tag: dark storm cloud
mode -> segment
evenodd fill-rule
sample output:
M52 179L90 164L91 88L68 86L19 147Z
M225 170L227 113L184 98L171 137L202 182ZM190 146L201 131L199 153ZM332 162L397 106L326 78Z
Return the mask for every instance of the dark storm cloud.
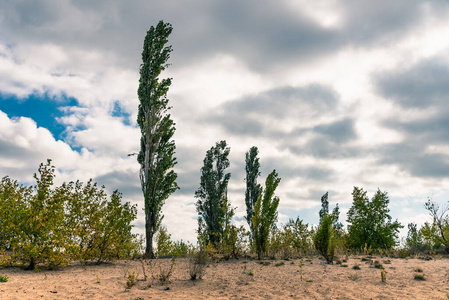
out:
M271 134L275 137L279 137L279 132L273 132L273 129L268 127L265 122L267 118L274 119L281 122L287 118L294 118L298 120L305 118L310 119L324 112L335 109L338 102L337 95L332 90L327 87L316 85L312 85L300 88L290 87L285 87L272 90L256 95L226 103L215 109L215 112L202 120L205 122L212 123L221 126L230 133L242 135L248 135L257 136ZM317 128L317 131L330 131L331 129L323 127L324 128ZM345 125L341 123L340 127Z
M406 70L400 70L396 72L391 72L384 74L378 75L377 82L378 89L382 96L392 100L405 108L425 108L437 105L442 106L446 106L449 100L449 66L441 59L434 59L423 61Z
M268 175L274 168L281 178L291 179L298 178L306 178L307 180L316 181L330 180L336 175L334 170L330 168L325 167L311 166L304 166L293 164L289 161L282 158L274 157L269 158L265 158L263 162L261 162L264 171L266 170L265 174Z
M445 103L441 103L440 110L431 116L419 121L409 121L387 120L382 125L400 132L404 137L403 143L394 143L376 150L381 156L380 163L397 165L401 169L416 177L429 177L440 178L449 176L449 154L436 152L429 152L429 147L441 146L449 147L449 109L445 107Z
M336 143L324 137L314 137L303 146L297 146L293 145L285 144L285 147L290 150L293 154L300 155L307 155L312 156L316 158L335 159L348 158L355 158L361 155L363 151L360 149Z
M449 67L443 58L435 57L417 63L404 70L392 71L375 75L375 82L380 95L400 106L401 110L397 117L386 119L380 124L403 135L403 142L390 144L376 150L383 156L378 160L382 164L389 164L396 165L413 176L420 177L442 178L449 176L449 155L444 153L434 153L429 151L429 147L438 146L444 146L449 147L449 109L447 105L449 101ZM407 115L412 111L415 115L420 109L423 115L417 120L416 116L407 120Z
M352 140L356 138L356 133L354 127L354 120L348 118L344 118L346 119L336 121L328 124L319 125L313 128L313 132L314 131L323 135L328 139L333 142L338 143L343 143Z
M137 198L142 195L139 177L138 173L131 172L117 171L112 171L92 179L100 185L104 185L106 189L110 191L117 190L123 194L124 201L128 201L127 198Z
M187 2L167 1L72 1L67 2L43 1L3 1L0 11L2 29L0 33L12 43L30 42L59 44L76 49L83 49L88 51L99 50L105 53L113 53L114 64L138 69L143 41L146 30L160 20L172 23L174 28L170 41L174 49L171 62L175 66L181 66L209 58L219 53L232 54L253 69L265 72L290 66L294 62L308 61L328 55L348 45L359 47L376 44L383 40L389 41L415 26L423 14L424 3L431 8L442 4L430 2L402 0L389 3L350 0L341 2L340 8L342 16L341 24L335 28L325 28L304 14L282 3L269 1L261 3L255 0L243 1L232 0L224 1L212 1L196 0Z
M407 32L419 24L422 18L425 14L425 9L431 10L433 9L437 11L439 7L445 6L443 2L435 1L409 0L400 0L385 2L386 1L356 0L341 0L343 11L343 25L340 32L341 36L347 43L357 47L366 47L377 46L384 43L387 44L396 42L398 38L402 38Z
M406 172L413 176L418 177L443 178L449 176L449 156L445 154L433 153L426 153L424 149L426 145L413 141L412 141L387 145L376 151L381 154L378 163L385 165L397 165L401 170Z

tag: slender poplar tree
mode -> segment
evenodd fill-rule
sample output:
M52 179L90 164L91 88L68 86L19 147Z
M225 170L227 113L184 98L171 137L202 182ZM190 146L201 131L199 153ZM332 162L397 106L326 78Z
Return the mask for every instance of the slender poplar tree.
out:
M165 69L172 50L172 46L165 46L168 41L168 37L172 31L171 24L160 21L156 27L151 26L145 37L142 55L143 62L140 68L140 76L138 92L140 103L138 109L138 117L137 121L141 130L141 148L137 159L141 167L140 172L140 178L142 190L144 196L145 212L146 254L147 258L154 258L153 243L153 237L160 225L163 217L161 209L165 201L178 187L176 181L177 175L172 169L176 163L175 152L175 143L172 139L175 131L175 124L168 113L169 109L167 95L172 79L168 78L159 80L159 76Z
M198 221L199 225L198 230L198 234L205 237L205 242L217 246L220 241L220 237L222 234L226 211L222 207L226 204L227 198L227 188L231 173L225 174L225 170L230 164L228 157L230 149L224 140L216 143L215 147L211 147L206 153L204 160L204 164L201 169L200 186L194 195L198 200L196 205L199 216Z
M259 261L266 253L269 245L269 238L270 234L275 228L278 215L277 208L278 208L280 199L274 193L281 180L278 176L277 172L274 169L268 176L265 183L265 190L261 190L258 196L258 199L255 204L254 214L252 218L254 233L254 242Z
M259 170L260 166L259 159L257 156L259 152L257 147L253 146L246 154L246 160L245 158L246 166L246 186L245 199L247 216L245 217L250 228L251 234L251 239L254 240L254 230L253 225L252 218L254 214L254 207L261 189L261 185L257 183L257 177L261 175Z

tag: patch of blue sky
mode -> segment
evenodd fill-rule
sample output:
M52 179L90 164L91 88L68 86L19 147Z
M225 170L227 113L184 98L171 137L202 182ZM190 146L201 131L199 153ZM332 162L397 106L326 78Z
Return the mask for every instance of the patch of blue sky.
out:
M76 106L77 102L75 98L63 95L56 97L46 94L32 94L24 98L19 98L14 95L6 94L0 92L0 110L7 114L9 118L28 117L35 121L38 127L42 127L47 129L52 133L56 140L64 140L65 125L58 122L57 119L65 115L65 112L60 108L70 106Z
M114 117L121 118L122 121L124 125L129 126L131 126L130 117L131 116L128 112L124 111L119 101L115 101L114 104L114 106L112 112L112 116Z

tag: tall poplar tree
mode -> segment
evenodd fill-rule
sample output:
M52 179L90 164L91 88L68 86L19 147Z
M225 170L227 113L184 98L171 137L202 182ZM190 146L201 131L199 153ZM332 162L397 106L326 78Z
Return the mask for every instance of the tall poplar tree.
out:
M260 166L259 159L257 156L259 151L257 147L253 146L246 154L246 160L245 158L246 166L246 186L245 199L247 215L245 217L250 228L251 232L251 239L254 240L254 230L253 225L252 218L254 214L254 207L261 189L261 185L257 183L257 177L261 175L259 170Z
M224 140L216 143L215 147L211 147L207 152L203 162L204 164L201 169L200 186L194 195L198 200L196 205L199 216L198 221L199 224L198 233L206 238L206 243L212 243L215 247L220 241L223 229L223 223L225 219L226 210L223 210L227 200L227 187L231 174L224 171L230 164L228 157L230 149Z
M265 183L265 190L261 189L255 204L254 214L252 218L254 233L254 243L259 260L266 254L269 244L269 238L270 234L275 228L278 215L277 208L278 208L280 199L274 193L281 180L278 176L277 172L274 169L268 176Z
M172 169L176 163L175 155L175 143L172 139L175 131L175 124L168 113L169 109L167 95L172 79L168 78L159 80L159 76L165 69L172 50L172 46L165 46L168 41L168 37L172 31L171 24L160 21L156 27L151 26L145 37L142 55L143 62L140 68L140 76L138 92L140 103L138 109L138 117L137 121L141 130L141 147L138 157L138 161L141 166L140 173L140 178L142 190L144 196L145 212L146 256L154 259L153 242L153 237L160 225L162 218L161 209L165 201L178 187L176 181L177 175Z

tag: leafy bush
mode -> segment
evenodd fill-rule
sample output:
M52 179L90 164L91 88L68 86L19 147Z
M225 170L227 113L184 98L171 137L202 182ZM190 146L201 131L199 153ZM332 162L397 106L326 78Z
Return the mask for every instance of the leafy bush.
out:
M428 199L424 206L429 212L433 220L432 224L425 223L422 229L422 233L425 239L433 245L435 249L442 248L449 254L449 206L447 205L441 208L440 208L438 204Z
M0 282L8 282L9 280L9 276L7 275L0 275Z
M203 249L199 249L201 250L196 251L191 257L189 261L189 271L190 279L192 280L201 279L203 276L205 272L205 268L207 264L208 260L208 255L206 251Z
M324 215L320 224L314 237L314 245L316 249L325 259L328 264L332 263L334 258L335 250L335 245L333 235L333 229L332 224L333 220L332 216L328 215Z
M136 207L126 203L121 205L121 194L115 191L108 202L104 188L99 189L91 180L84 186L80 181L67 183L53 189L53 183L55 167L51 165L51 160L47 160L47 165L41 164L38 171L34 176L37 184L33 187L24 187L8 177L4 177L0 184L0 244L3 248L12 250L13 254L9 255L10 263L23 262L28 264L27 269L34 270L37 263L42 262L52 268L65 265L74 260L95 260L99 263L107 259L120 258L129 255L135 246L135 237L131 232L131 222L136 218Z
M160 227L156 235L156 257L168 257L172 256L181 257L185 257L189 255L193 250L193 245L189 243L182 241L172 241L171 236L165 226L160 226Z
M279 254L282 259L296 257L301 257L302 255L310 253L313 246L313 242L311 237L311 233L308 229L308 224L303 224L303 221L298 217L296 220L290 219L285 226L278 228L273 232L270 243L269 250L270 256L275 257Z
M127 276L126 287L128 289L130 289L136 284L138 275L134 272L128 272Z
M389 250L395 245L398 237L399 229L403 227L398 221L392 222L388 207L389 199L386 192L377 191L371 201L367 197L366 192L359 188L355 187L352 193L353 197L353 203L348 212L348 221L351 225L348 226L348 242L351 248L359 249L366 245L374 250L379 249Z
M220 241L218 245L218 252L222 254L225 259L228 259L232 257L238 259L243 253L246 249L246 246L250 233L246 231L243 226L238 227L231 223L233 218L235 214L235 208L231 207L230 203L226 197L223 197L223 204L222 209L224 217L220 223L222 227L222 231L220 234Z

